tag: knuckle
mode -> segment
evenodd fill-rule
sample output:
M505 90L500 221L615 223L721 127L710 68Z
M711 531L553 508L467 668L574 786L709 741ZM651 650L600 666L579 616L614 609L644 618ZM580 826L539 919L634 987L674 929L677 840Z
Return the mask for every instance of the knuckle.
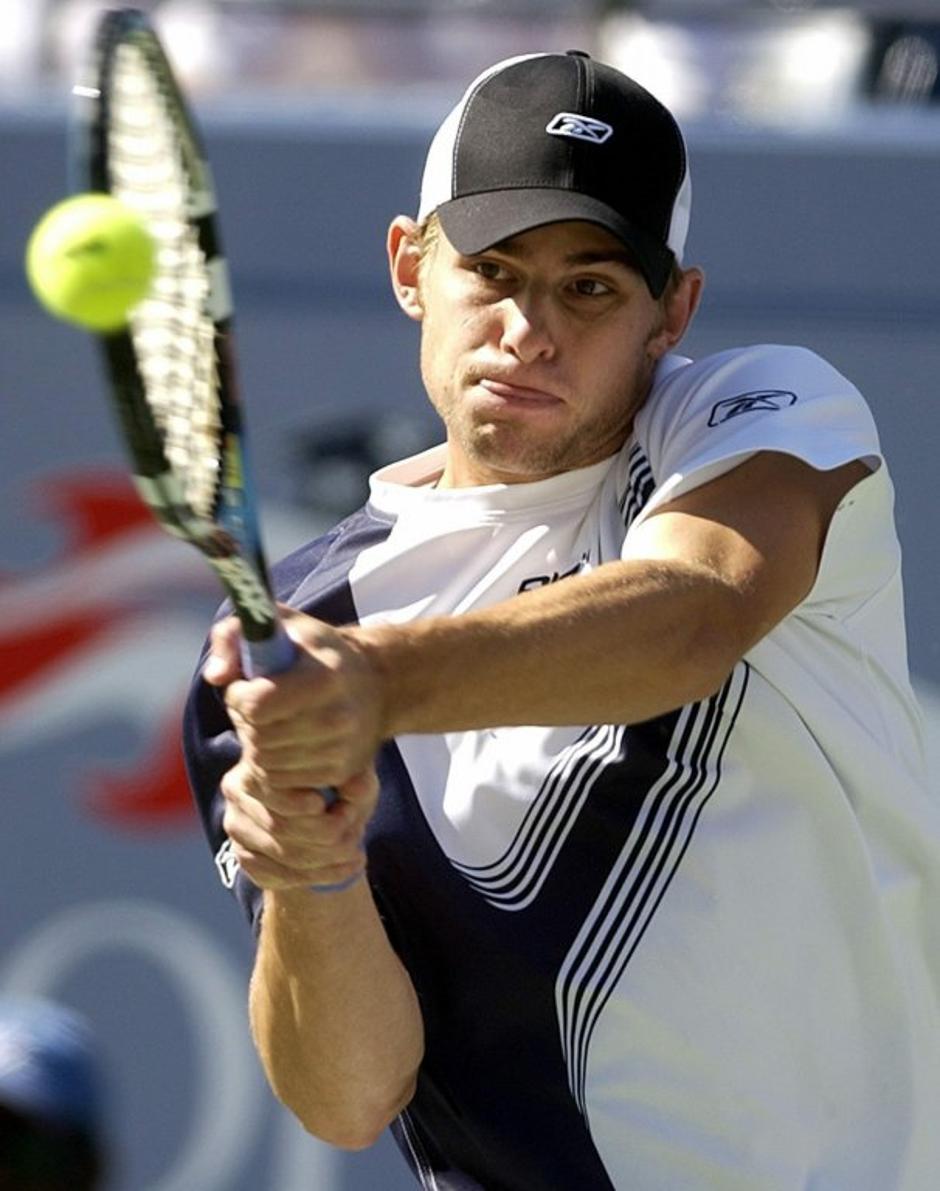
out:
M252 684L246 683L238 689L237 694L233 698L245 731L251 731L253 725L258 718L261 702L257 691Z
M299 790L293 785L286 785L277 789L276 799L272 800L271 806L275 811L279 822L286 827L304 820L309 815L309 802L306 790Z
M209 637L210 642L214 647L223 646L227 643L231 634L231 628L229 618L218 621L211 626Z
M226 772L223 776L220 782L220 789L223 796L230 803L236 801L241 791L241 782L239 777L237 771L233 769Z
M240 717L237 729L239 740L243 749L247 752L257 755L260 749L259 734L254 724L249 720Z
M256 747L252 746L249 753L250 759L257 768L264 773L269 784L277 786L283 784L284 771L283 761L278 755L277 751L268 745L260 745Z
M335 735L349 736L353 734L357 727L357 717L355 709L347 700L335 703L325 711L323 718L323 726Z
M226 694L226 703L234 718L239 722L240 730L253 730L254 726L263 723L275 693L271 683L262 677L238 682L229 687Z
M238 858L238 828L237 819L230 805L227 805L222 818L222 829L231 842L233 850Z
M245 872L250 874L252 869L258 867L259 859L256 853L250 849L234 834L230 836L232 847L232 852L239 865Z

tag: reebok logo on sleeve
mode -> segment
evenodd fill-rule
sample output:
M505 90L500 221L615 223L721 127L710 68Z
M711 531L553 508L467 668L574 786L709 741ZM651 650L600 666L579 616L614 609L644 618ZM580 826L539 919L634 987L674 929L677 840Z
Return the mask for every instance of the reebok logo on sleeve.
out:
M720 401L712 408L708 421L709 427L715 427L734 418L748 413L778 411L789 407L796 403L798 397L794 392L779 390L763 390L743 394Z

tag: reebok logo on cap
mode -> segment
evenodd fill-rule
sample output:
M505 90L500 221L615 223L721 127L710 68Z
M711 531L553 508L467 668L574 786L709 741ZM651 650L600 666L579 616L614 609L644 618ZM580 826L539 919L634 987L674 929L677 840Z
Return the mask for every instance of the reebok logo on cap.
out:
M546 127L546 132L552 135L572 138L598 144L604 143L613 133L613 129L610 125L598 120L575 113L565 112L559 112L549 123Z

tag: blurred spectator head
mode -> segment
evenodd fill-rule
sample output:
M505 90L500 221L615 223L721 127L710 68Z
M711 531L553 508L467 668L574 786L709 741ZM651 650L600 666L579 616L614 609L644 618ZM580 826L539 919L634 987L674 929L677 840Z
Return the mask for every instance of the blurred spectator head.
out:
M103 1158L101 1143L101 1078L90 1028L77 1014L47 1001L17 999L0 996L0 1191L95 1191L102 1186Z

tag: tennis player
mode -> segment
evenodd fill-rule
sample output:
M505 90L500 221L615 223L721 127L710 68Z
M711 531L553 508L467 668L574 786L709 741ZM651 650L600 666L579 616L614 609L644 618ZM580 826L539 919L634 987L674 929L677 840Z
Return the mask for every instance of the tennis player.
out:
M423 381L447 431L445 444L377 472L368 505L279 566L276 580L302 660L277 679L241 680L235 622L221 620L188 710L186 751L215 859L258 934L250 1007L254 1036L272 1086L310 1131L344 1148L366 1147L389 1125L423 1188L539 1191L927 1191L940 1169L940 829L937 802L926 786L920 720L908 679L892 487L870 412L854 386L818 356L795 346L749 346L694 360L677 353L703 290L702 272L682 263L691 205L687 151L673 116L632 80L579 52L513 58L479 76L440 128L429 150L417 220L396 217L388 234L392 281L401 309L420 324ZM328 808L317 787L340 795Z

